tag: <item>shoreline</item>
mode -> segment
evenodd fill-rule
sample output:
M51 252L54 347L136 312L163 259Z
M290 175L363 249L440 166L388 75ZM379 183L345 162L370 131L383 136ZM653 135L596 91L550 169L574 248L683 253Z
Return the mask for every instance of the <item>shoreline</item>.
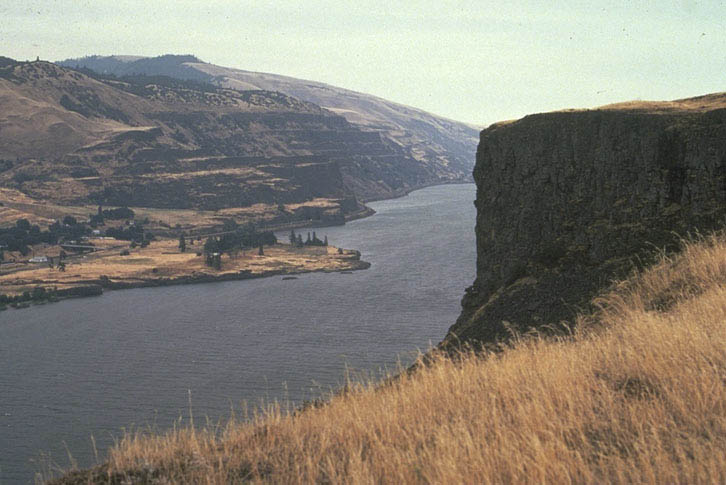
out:
M336 227L343 226L347 223L356 220L372 216L376 214L375 210L367 206L364 209L345 215L343 222L337 223L326 223L312 220L291 222L280 224L274 224L261 226L264 230L274 232L279 232L296 229L315 228ZM384 201L388 199L380 199Z
M330 266L314 268L294 267L271 269L255 272L248 269L239 269L235 271L224 271L218 274L196 271L175 276L152 276L144 278L134 278L112 277L101 275L102 277L77 280L66 287L57 288L58 281L38 279L27 281L26 286L45 288L50 296L42 300L25 300L5 306L0 305L0 311L10 308L23 309L32 305L45 304L67 299L100 296L105 292L126 289L156 287L246 280L277 276L291 276L316 272L331 273L363 270L370 268L371 263L360 260L360 252L356 250L345 250L338 261L342 260L348 265L336 267ZM317 224L313 221L268 226L266 230L277 232L294 229L341 226L345 223L375 215L377 211L365 205L363 209L347 215L343 224ZM461 181L450 181L420 185L392 197L366 200L365 203L401 198L417 190L440 185L465 185L473 182ZM0 294L4 290L0 284Z
M158 287L192 284L197 284L254 279L276 276L285 276L315 273L338 273L346 271L364 270L370 268L371 263L360 260L360 253L355 250L346 250L351 252L347 261L350 266L333 269L329 268L307 269L298 268L292 269L278 269L255 273L249 270L243 270L217 274L199 273L170 278L159 277L154 279L140 280L134 282L128 281L98 280L98 284L102 289L111 291L137 288Z
M270 248L268 252L274 251L283 255L309 258L301 265L288 262L278 264L273 268L247 267L235 267L215 273L210 268L192 269L188 272L181 271L176 274L163 274L155 275L155 271L141 275L83 277L65 282L57 280L36 278L19 281L16 285L15 294L21 294L20 289L32 293L34 288L44 288L42 299L28 299L11 303L1 308L21 310L33 305L52 303L67 299L100 296L107 291L112 291L137 288L144 288L247 280L278 276L292 276L310 273L341 273L369 269L372 263L360 260L361 254L356 250L344 249L340 254L335 247L329 246L325 254L297 253L288 249L284 243L276 247ZM0 285L0 294L10 289L12 285Z
M375 202L389 200L394 200L405 196L415 191L431 187L447 185L457 185L476 184L472 177L471 181L459 180L443 181L421 184L410 188L398 194L391 197L377 197L366 199L361 199L362 204L366 204L370 202Z
M398 199L406 196L415 191L431 187L447 185L464 185L476 183L472 180L468 181L462 180L440 181L418 185L396 194L389 197L377 197L359 200L366 208L349 214L344 216L344 222L341 224L334 224L316 223L315 221L293 222L286 224L282 224L266 226L265 229L275 232L291 229L316 228L342 226L349 222L369 217L378 213L374 209L366 205L367 203Z

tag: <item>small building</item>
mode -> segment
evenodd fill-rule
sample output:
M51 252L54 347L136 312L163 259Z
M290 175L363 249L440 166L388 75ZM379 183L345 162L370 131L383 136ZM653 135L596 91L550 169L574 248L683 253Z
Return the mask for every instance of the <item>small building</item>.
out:
M48 263L48 258L45 256L36 256L29 259L28 263Z

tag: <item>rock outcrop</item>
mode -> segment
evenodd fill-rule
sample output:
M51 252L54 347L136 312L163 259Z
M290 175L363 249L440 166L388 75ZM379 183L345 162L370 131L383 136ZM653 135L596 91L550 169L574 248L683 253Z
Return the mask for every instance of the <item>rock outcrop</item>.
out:
M277 92L263 91L240 91L157 76L144 76L123 80L98 77L44 62L6 62L0 68L0 181L0 186L18 191L37 200L64 205L101 204L170 209L216 210L259 205L295 204L322 198L337 203L336 221L365 209L357 200L351 185L380 184L381 176L376 167L394 162L398 166L384 184L392 190L418 184L427 177L424 168L406 165L405 151L384 141L378 133L360 130L344 118L316 105ZM341 166L351 167L347 172L341 171Z
M495 124L481 132L474 175L477 186L477 278L462 300L463 313L446 337L445 344L460 342L489 342L507 338L511 330L524 331L532 327L552 328L573 320L576 314L587 309L597 292L655 256L657 249L675 250L681 237L722 227L726 214L726 93L665 103L627 103L590 110L531 115L517 121Z

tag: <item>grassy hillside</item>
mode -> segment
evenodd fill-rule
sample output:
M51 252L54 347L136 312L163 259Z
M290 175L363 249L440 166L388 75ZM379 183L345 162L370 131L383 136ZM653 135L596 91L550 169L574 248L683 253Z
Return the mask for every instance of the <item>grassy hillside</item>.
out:
M0 69L0 187L17 191L39 203L67 206L89 205L123 205L159 209L186 209L212 211L263 204L274 207L280 204L298 204L318 198L335 199L338 207L332 223L342 223L345 216L362 209L339 167L343 160L373 168L378 162L396 163L405 156L403 149L388 145L375 133L358 129L341 117L318 106L277 92L224 90L210 85L156 76L136 76L121 79L97 76L41 61L8 63ZM418 185L425 171L403 161L387 179L392 190L402 183ZM370 169L359 181L383 179L378 171ZM283 223L298 222L279 211Z
M277 405L246 422L231 422L225 427L176 429L163 435L126 435L109 454L107 463L91 471L68 474L61 483L111 482L140 483L160 478L162 483L216 483L247 481L271 483L656 483L724 483L726 475L726 237L716 236L686 245L683 252L618 285L598 299L599 313L582 318L575 335L555 340L521 338L504 351L485 355L465 355L460 361L437 357L432 365L383 385L360 385L332 398L329 404L290 415Z

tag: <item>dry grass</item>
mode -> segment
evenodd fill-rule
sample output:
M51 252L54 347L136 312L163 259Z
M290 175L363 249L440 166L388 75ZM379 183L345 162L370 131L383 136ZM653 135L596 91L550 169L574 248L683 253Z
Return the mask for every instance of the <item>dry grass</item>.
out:
M648 101L636 100L612 104L599 107L598 109L609 110L635 110L653 112L662 112L683 111L702 112L717 109L722 109L726 107L726 93L714 93L701 96L670 101Z
M163 483L229 483L243 481L273 483L722 483L726 482L726 238L714 237L689 245L680 257L663 261L640 276L631 278L600 299L600 313L582 320L581 330L569 338L556 340L521 339L502 353L483 355L464 354L462 360L436 357L432 365L382 385L360 385L331 399L329 404L290 415L277 405L245 422L231 422L221 429L177 429L162 435L128 434L108 453L108 464L95 470L94 481L159 479ZM87 475L75 475L81 484Z
M266 246L261 257L256 249L249 249L230 256L225 253L222 257L222 269L217 270L206 265L204 256L196 253L202 251L202 242L195 241L193 246L189 240L187 252L181 253L178 248L178 240L160 240L152 242L148 247L130 249L127 241L93 239L99 251L81 257L77 256L67 259L66 271L62 272L45 264L19 263L5 266L0 273L0 293L14 295L29 291L38 286L64 289L96 283L102 278L129 286L142 286L146 283L161 279L182 279L188 277L221 277L242 272L249 272L253 275L262 275L270 273L291 274L319 271L346 271L360 268L359 258L354 250L345 250L341 255L335 246L294 248L286 244ZM36 250L36 255L58 256L60 249L57 245L43 250ZM124 248L131 254L125 256L119 255ZM8 253L19 260L19 254Z
M231 207L218 210L168 209L140 207L131 207L135 214L137 220L148 219L147 229L156 234L167 232L174 228L174 234L181 230L204 234L220 229L225 221L231 220L240 225L250 223L269 227L273 229L279 224L288 225L280 222L276 223L280 216L280 205L290 215L309 208L315 208L334 212L340 210L340 199L318 197L304 202L281 204L269 204L259 203L243 207ZM34 198L16 189L0 188L0 227L12 226L20 218L27 218L31 223L46 227L54 221L70 215L80 220L85 220L97 211L98 205L60 205L49 202L52 197L45 199ZM75 186L73 180L65 179L58 183L54 190L72 191ZM305 219L293 220L293 225L305 224ZM271 178L259 183L266 183L276 180ZM251 167L241 169L255 171ZM74 199L78 193L72 193Z

